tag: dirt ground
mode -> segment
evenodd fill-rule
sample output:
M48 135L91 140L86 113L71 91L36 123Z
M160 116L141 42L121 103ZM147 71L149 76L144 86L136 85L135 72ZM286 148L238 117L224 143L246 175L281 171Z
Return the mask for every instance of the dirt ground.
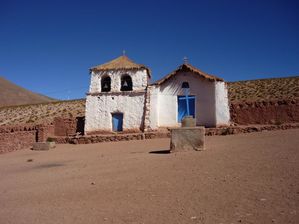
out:
M24 150L0 155L0 224L14 223L18 224L65 223L141 223L169 223L173 224L190 223L230 224L235 223L299 223L299 128L294 130L276 131L228 136L214 136L206 138L206 151L201 152L191 151L167 154L163 153L149 153L153 151L162 151L168 149L170 139L162 139L82 145L60 145L55 149L48 151L38 151Z

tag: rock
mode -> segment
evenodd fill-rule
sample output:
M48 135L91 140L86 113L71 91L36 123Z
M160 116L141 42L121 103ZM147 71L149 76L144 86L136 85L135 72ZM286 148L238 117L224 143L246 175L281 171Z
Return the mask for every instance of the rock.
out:
M170 150L173 151L195 150L197 151L204 150L205 129L204 127L183 127L181 128L175 128L171 129L171 137Z
M33 148L31 149L38 151L45 151L56 147L55 142L37 142L33 144Z
M182 127L195 127L196 125L196 120L192 117L194 116L185 116L182 120Z

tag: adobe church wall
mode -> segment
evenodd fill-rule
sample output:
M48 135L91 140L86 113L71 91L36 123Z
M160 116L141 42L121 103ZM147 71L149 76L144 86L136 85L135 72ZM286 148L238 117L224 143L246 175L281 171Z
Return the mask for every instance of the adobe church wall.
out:
M149 115L147 123L148 123L151 130L155 130L158 129L158 99L159 88L155 86L148 86L148 93L150 97L149 98L149 105L147 109L149 110Z
M123 113L123 131L132 130L140 130L144 120L144 109L145 91L142 92L110 93L99 96L92 95L88 95L86 101L86 109L85 132L87 134L95 131L112 132L112 113Z
M230 106L231 120L235 123L243 125L248 124L273 124L290 123L294 123L299 122L299 98L295 99L269 100L257 101L237 102L233 102Z
M115 92L120 91L121 85L121 76L125 74L127 74L131 76L133 85L133 90L136 91L145 90L146 87L148 82L148 77L147 72L144 68L143 70L131 71L126 70L108 71L103 71L94 73L93 71L91 74L91 80L89 92L94 93L101 92L101 77L108 75L111 79L111 92Z
M178 126L177 120L178 114L178 107L177 96L180 95L184 96L184 92L182 88L182 82L188 82L190 87L190 95L196 95L196 100L195 105L196 121L197 125L214 126L216 125L215 112L215 86L214 82L205 79L195 75L189 72L180 72L175 76L171 78L164 83L159 87L158 104L158 127Z
M228 125L230 122L230 115L228 99L228 93L227 86L225 82L215 82L215 93L216 113L216 126L223 125Z
M142 69L140 70L123 70L92 72L91 75L91 81L89 93L86 100L85 119L85 128L84 132L87 134L97 131L104 132L112 132L112 113L123 113L123 131L133 130L135 131L143 129L144 121L144 108L146 88L148 83L148 74L146 69ZM124 73L131 76L133 87L133 91L121 91L121 78ZM107 74L111 79L111 92L101 92L101 78L106 76Z

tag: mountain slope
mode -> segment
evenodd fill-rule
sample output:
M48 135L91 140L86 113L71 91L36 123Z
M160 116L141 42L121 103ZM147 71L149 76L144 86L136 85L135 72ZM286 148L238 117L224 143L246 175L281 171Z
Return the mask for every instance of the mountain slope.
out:
M31 104L49 102L56 100L45 96L40 94L34 93L15 84L7 80L2 77L0 77L0 107L7 106L16 105Z
M291 99L299 97L299 76L292 76L294 77L271 78L265 79L251 80L232 82L228 82L228 93L230 102L241 101L255 101L277 99Z

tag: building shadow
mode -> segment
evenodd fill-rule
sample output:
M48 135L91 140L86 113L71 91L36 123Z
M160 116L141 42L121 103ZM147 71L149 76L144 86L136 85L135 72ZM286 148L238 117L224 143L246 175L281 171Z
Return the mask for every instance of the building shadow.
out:
M151 151L148 153L153 154L170 154L170 149L166 149L168 150L159 150Z
M38 165L32 168L36 169L40 169L51 168L65 166L65 164L61 163L47 163L49 164L44 164Z

